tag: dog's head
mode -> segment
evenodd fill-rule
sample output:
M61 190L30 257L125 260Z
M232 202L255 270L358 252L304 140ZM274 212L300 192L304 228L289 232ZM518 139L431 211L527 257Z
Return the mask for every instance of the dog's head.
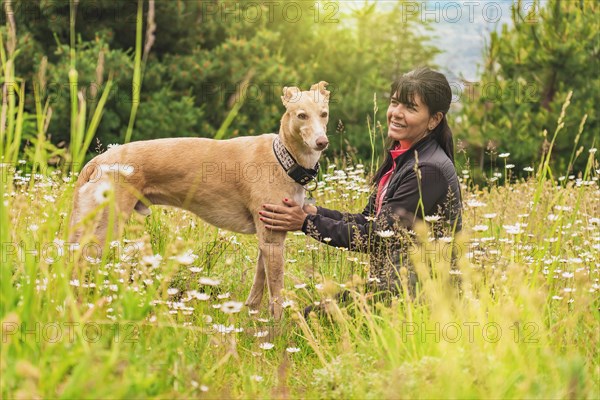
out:
M310 91L302 91L296 87L284 87L281 98L286 110L282 124L288 125L283 128L293 134L297 134L302 140L306 146L315 151L322 151L326 149L329 143L327 136L327 125L329 117L329 98L330 92L326 90L327 82L323 81L311 86Z

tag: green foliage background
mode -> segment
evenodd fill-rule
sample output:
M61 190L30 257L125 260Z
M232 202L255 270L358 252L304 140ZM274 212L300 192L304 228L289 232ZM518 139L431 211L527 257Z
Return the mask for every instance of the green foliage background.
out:
M285 3L274 5L245 1L156 1L156 37L145 65L140 103L132 140L185 136L213 137L237 101L244 101L224 137L258 134L277 131L282 108L279 97L283 86L306 87L321 80L329 81L332 95L329 156L348 155L367 161L372 155L367 119L384 122L388 87L394 78L420 65L435 66L432 59L440 51L428 39L426 18L402 10L402 1L384 10L371 1L351 8L332 2L318 4L302 0L284 11ZM494 152L511 152L511 161L523 168L539 158L548 141L541 135L545 128L552 136L561 107L569 90L574 92L565 127L557 139L554 161L559 169L566 172L573 150L581 145L590 146L599 129L600 53L598 6L592 1L554 1L513 4L513 25L489 36L480 82L468 83L452 112L451 124L470 165L485 173L494 162ZM103 0L78 4L76 26L77 66L80 87L86 88L89 116L95 105L110 73L114 82L92 149L123 141L130 116L137 1ZM16 59L16 75L24 78L30 94L33 85L39 85L53 112L48 131L52 142L65 147L69 140L69 1L28 0L14 2L19 54ZM36 128L26 120L23 139L33 139ZM25 115L36 114L32 95L26 98ZM374 129L378 149L383 142L385 127ZM582 136L574 143L581 120L588 115ZM581 170L585 156L570 169ZM41 79L40 70L44 56L48 60ZM148 5L144 3L144 33ZM380 110L374 117L374 97ZM263 4L259 16L256 4Z
M295 7L284 12L283 5L263 7L259 17L250 2L194 1L157 1L156 6L156 38L145 67L140 106L132 140L185 136L213 137L235 102L241 98L244 103L229 129L227 136L250 135L276 131L283 108L280 101L281 87L296 85L306 90L312 84L321 80L329 81L332 93L331 132L341 123L338 137L332 140L334 151L347 151L349 142L362 157L371 153L366 118L373 115L373 94L386 95L392 78L416 66L429 63L438 50L423 43L424 37L416 33L417 18L413 17L405 24L397 24L394 10L382 12L372 4L358 7L348 15L342 15L342 9L333 2L316 8L313 2L294 2ZM77 64L80 88L100 85L113 72L115 85L96 136L103 145L123 142L131 105L131 90L136 2L109 0L78 4L77 23ZM28 85L34 85L41 59L48 55L46 93L54 112L49 129L53 142L69 141L68 73L69 69L69 1L37 1L15 2L14 8L21 52L17 59L17 75L24 77ZM103 53L102 80L98 75L99 53ZM408 51L397 46L399 42L412 44ZM95 97L89 94L88 103Z
M533 164L547 148L557 125L558 116L569 92L574 91L564 123L564 127L557 137L553 153L554 167L563 173L582 171L587 160L586 154L578 157L573 166L568 165L574 150L575 154L598 143L600 128L599 110L600 102L600 20L598 3L591 1L552 1L541 4L537 1L524 6L524 2L518 1L512 11L513 27L509 29L505 24L500 34L492 32L486 52L481 80L464 91L461 104L460 118L454 126L458 137L467 144L468 153L476 165L491 167L494 158L485 154L507 152L511 153L511 161L515 161L522 167ZM578 137L579 125L586 114L587 116L582 134Z

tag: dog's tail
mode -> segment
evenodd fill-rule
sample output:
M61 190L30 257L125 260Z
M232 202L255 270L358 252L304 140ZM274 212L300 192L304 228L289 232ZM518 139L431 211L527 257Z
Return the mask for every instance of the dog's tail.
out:
M70 239L78 240L82 233L81 227L74 228L83 218L103 204L109 199L109 193L113 191L115 204L118 212L124 212L128 214L134 209L143 215L149 215L150 211L146 205L137 200L137 196L126 190L119 190L127 186L135 190L135 186L130 179L135 170L134 166L128 164L112 162L101 154L89 162L81 171L74 186L73 205L69 225L71 231ZM101 215L106 218L106 210Z
M84 186L94 182L101 178L101 170L98 163L92 161L86 164L79 174L74 187L73 198L73 207L71 213L69 224L69 228L71 231L69 237L69 242L74 242L78 240L81 235L81 229L73 230L73 228L81 219L86 213L85 209L90 208L86 205L81 203L81 192L84 188Z

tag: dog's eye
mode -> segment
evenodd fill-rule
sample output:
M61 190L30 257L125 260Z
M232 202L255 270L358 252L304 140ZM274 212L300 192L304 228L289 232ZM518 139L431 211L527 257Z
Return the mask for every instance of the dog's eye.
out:
M297 115L298 118L302 120L304 120L308 119L308 115L304 113L301 113Z
M325 118L329 115L328 114L327 112L323 112L321 115L321 118Z

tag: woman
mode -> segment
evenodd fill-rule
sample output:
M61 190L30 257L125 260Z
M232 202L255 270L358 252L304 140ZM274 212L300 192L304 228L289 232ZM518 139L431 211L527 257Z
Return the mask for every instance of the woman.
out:
M407 243L398 234L390 238L390 233L412 228L416 219L422 219L426 216L440 216L435 226L446 228L435 231L439 236L460 230L462 226L460 188L454 165L452 133L448 125L446 115L450 106L452 95L450 86L444 75L426 68L419 68L404 75L392 84L390 96L391 100L387 111L388 137L391 141L391 146L383 164L373 178L374 190L363 212L359 214L350 214L311 205L306 205L302 208L292 201L283 198L284 205L265 204L259 213L267 228L276 231L290 231L301 230L312 237L333 246L371 253L371 275L381 289L398 292L399 288L399 266L409 267L409 286L413 292L417 277L406 258Z

